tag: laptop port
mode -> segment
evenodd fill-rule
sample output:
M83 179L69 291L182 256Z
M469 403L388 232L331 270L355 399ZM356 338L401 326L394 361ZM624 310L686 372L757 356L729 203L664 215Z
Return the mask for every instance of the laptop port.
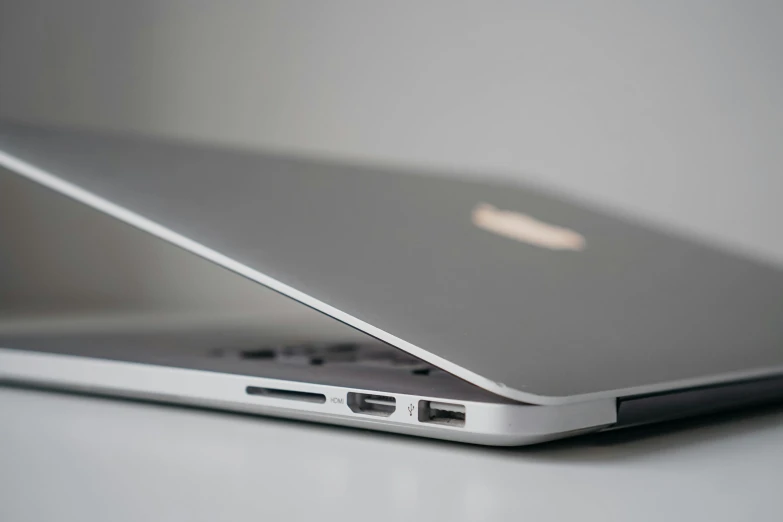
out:
M441 424L454 427L464 427L466 416L466 409L464 405L423 400L419 402L419 408L418 419L420 422Z
M396 410L396 401L395 397L379 395L349 392L347 398L347 402L350 409L355 413L388 417Z
M268 388L252 386L247 386L245 392L249 395L259 396L276 399L292 400L296 401L318 403L326 403L326 398L324 394L297 391L280 389Z

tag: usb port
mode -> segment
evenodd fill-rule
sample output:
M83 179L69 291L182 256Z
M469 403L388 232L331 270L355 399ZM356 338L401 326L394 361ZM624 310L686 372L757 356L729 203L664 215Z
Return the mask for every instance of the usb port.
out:
M464 405L422 400L419 403L418 421L426 423L434 423L457 427L464 427L466 416L466 409Z
M396 409L396 398L388 396L368 394L349 392L347 398L347 402L350 409L355 413L383 416L390 416Z

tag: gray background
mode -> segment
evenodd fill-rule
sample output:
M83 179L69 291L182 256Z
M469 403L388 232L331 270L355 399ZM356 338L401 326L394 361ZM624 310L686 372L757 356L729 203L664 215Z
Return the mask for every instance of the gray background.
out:
M362 2L177 2L153 0L126 2L32 0L0 3L0 116L21 120L85 126L371 162L420 166L456 174L518 178L552 187L783 262L779 201L783 188L783 102L783 5L780 1L540 2L442 2L381 4Z
M462 175L498 176L538 183L783 264L780 199L783 192L783 102L783 3L757 2L509 2L400 4L279 2L0 2L0 116L11 119L125 131L367 162L415 166ZM6 520L256 518L265 515L365 519L369 510L383 518L448 515L468 519L530 513L554 519L592 514L603 519L711 518L722 519L774 518L780 506L782 415L773 412L609 444L583 443L508 453L235 416L0 389L0 518ZM220 293L220 285L201 280L204 298ZM139 268L152 261L137 251Z

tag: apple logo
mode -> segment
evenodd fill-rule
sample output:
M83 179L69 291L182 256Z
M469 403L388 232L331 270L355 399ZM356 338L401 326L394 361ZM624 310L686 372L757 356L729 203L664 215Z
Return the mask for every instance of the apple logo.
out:
M563 250L582 251L586 246L586 240L582 235L572 230L540 221L528 215L512 211L499 209L487 203L480 203L472 210L472 222L477 227L508 238L540 247L555 250Z

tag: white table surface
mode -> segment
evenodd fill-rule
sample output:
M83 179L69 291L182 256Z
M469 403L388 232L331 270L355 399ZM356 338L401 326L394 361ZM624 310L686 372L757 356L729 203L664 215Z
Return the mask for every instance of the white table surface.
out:
M517 449L486 448L259 417L0 386L0 521L223 520L553 520L780 520L783 515L783 406L658 427Z

